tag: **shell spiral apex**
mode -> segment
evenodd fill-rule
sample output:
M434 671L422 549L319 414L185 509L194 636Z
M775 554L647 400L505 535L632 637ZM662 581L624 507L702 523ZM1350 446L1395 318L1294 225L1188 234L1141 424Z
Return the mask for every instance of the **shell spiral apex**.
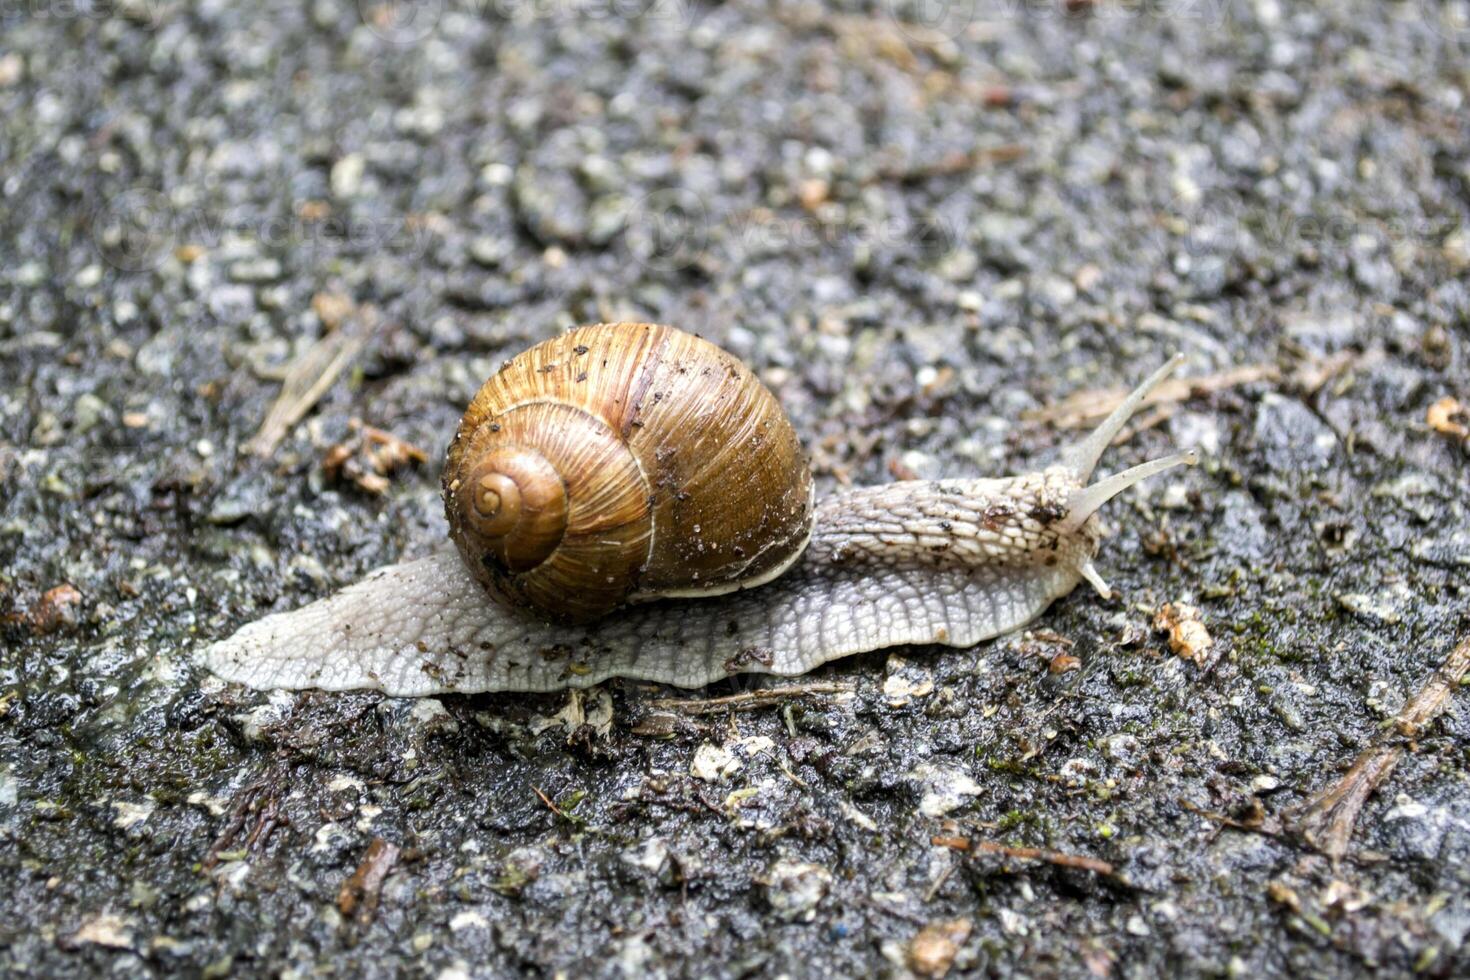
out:
M520 447L504 447L491 451L475 461L467 476L448 488L449 508L457 508L465 528L472 531L507 569L517 572L531 570L549 557L561 541L567 527L568 505L565 486L555 468L538 452Z

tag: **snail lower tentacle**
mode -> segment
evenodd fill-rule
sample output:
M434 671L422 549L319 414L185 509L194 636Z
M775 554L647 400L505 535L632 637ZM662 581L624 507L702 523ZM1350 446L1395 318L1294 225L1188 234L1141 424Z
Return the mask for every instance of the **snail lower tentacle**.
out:
M1178 362L1176 358L1138 388L1095 432L1048 469L1007 479L912 481L841 491L816 505L808 548L783 575L761 586L703 598L663 600L627 606L591 625L566 625L492 602L453 549L375 571L362 581L300 610L265 617L206 650L203 663L219 677L258 688L377 689L404 696L449 692L540 691L584 687L615 676L694 688L743 671L793 676L853 653L909 644L968 646L1026 625L1084 578L1106 596L1109 590L1091 563L1101 539L1094 513L1107 499L1164 468L1196 462L1194 452L1180 453L1089 484L1098 457L1148 393Z

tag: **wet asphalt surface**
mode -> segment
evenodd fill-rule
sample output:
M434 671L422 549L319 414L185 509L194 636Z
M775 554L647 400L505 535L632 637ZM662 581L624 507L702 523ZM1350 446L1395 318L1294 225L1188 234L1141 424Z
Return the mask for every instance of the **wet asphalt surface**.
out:
M806 975L932 972L1051 975L1463 973L1470 962L1470 761L1464 685L1453 677L1446 712L1407 738L1391 722L1466 633L1470 450L1451 398L1469 404L1470 24L1462 5L1180 2L887 5L612 3L197 5L151 0L86 7L33 1L0 5L0 973L20 975ZM190 665L193 651L265 612L295 607L439 541L438 460L461 406L504 357L576 323L623 319L673 322L734 350L777 392L811 453L819 484L1025 471L1071 438L1044 414L1072 393L1128 384L1177 350L1200 386L1103 459L1107 470L1196 444L1209 458L1112 503L1099 567L1120 598L1076 590L1030 631L967 650L920 648L832 663L812 677L825 691L702 713L656 701L747 694L777 681L739 680L694 693L612 682L568 710L566 697L266 694L219 686ZM1293 814L1377 742L1403 750L1335 862L1304 841ZM265 459L246 450L292 364L334 325L364 332L363 349ZM321 466L357 419L427 449L429 462L390 473L383 493ZM1195 605L1215 645L1199 662L1175 654L1153 618L1167 601ZM1056 851L1071 863L985 851L990 845ZM961 919L950 947L920 930Z

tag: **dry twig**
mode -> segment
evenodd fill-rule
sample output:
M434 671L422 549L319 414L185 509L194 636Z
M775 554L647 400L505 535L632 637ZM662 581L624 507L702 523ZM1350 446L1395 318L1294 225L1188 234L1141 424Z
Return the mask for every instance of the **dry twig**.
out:
M533 791L550 810L556 816L570 823L582 823L579 819L570 815L556 804L545 792L538 787L533 787Z
M268 458L293 426L302 419L328 390L341 372L353 359L368 339L370 315L350 319L317 341L289 366L281 390L258 431L246 447L251 453L262 458Z
M1365 366L1376 363L1382 359L1382 351L1375 349L1362 353L1351 350L1344 350L1328 356L1304 361L1293 370L1290 380L1293 386L1301 393L1309 396L1315 393L1328 383L1354 367L1361 365Z
M1403 745L1378 743L1362 751L1342 778L1318 794L1292 818L1293 827L1312 846L1335 860L1345 855L1361 808L1372 794L1393 772L1404 751ZM1400 736L1412 738L1445 710L1452 692L1470 667L1470 637L1466 637L1450 654L1394 719L1393 726Z
M965 852L988 853L1021 860L1039 860L1059 866L1085 870L1107 877L1118 877L1115 867L1110 863L1100 859L1037 848L1009 846L995 842L948 836L938 836L931 839L931 844Z
M383 883L397 862L402 851L399 847L380 838L373 838L362 861L350 877L343 882L338 894L338 907L342 914L349 917L356 913L359 922L365 925L371 921L376 910Z
M811 682L753 691L748 691L733 695L704 699L657 699L647 702L650 708L678 711L685 714L696 715L711 713L726 709L748 710L780 702L786 698L823 694L851 693L856 690L856 684L849 682Z
M269 777L263 776L238 792L228 820L224 828L212 844L199 865L204 870L210 870L219 863L222 855L243 828L247 817L255 803L266 790L269 783Z

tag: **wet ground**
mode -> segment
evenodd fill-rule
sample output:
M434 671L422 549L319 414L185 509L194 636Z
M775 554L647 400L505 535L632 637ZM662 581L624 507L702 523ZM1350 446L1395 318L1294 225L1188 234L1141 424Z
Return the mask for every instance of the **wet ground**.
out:
M1085 975L1462 972L1470 963L1470 758L1463 677L1435 675L1466 631L1470 273L1470 26L1462 4L1229 2L778 5L597 2L247 5L139 0L89 7L40 1L0 6L0 743L0 972L23 975L818 975L908 971ZM805 693L765 698L758 680L689 693L613 682L584 698L264 694L220 686L190 666L195 650L265 612L295 607L440 540L436 462L462 404L502 358L571 324L612 319L664 320L701 333L743 356L781 397L810 450L820 484L1027 470L1072 436L1056 409L1069 395L1125 385L1178 350L1196 387L1153 411L1105 468L1197 444L1209 459L1113 503L1100 568L1121 598L1074 592L1027 633L965 650L919 648L828 665ZM277 446L247 450L292 366L339 334L363 344ZM429 462L388 473L322 467L357 419L428 450ZM1302 809L1375 751L1398 764L1346 789L1366 799L1344 839ZM1165 602L1195 606L1213 647L1176 652L1154 619Z

